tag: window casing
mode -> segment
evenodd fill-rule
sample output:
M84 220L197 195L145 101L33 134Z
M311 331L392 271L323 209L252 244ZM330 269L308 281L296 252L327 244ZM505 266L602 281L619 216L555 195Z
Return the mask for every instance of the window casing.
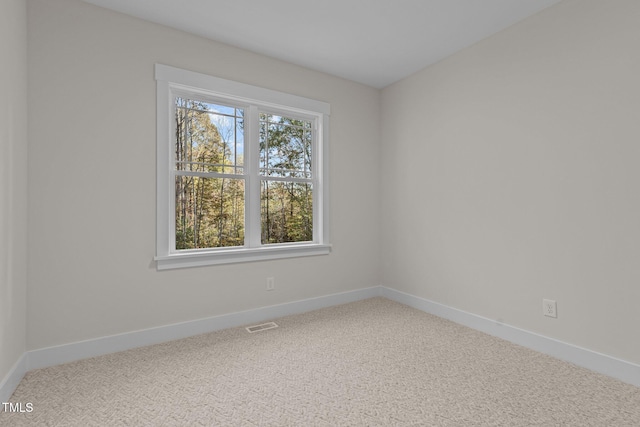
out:
M327 176L329 107L326 103L167 66L156 64L157 98L157 245L155 258L158 270L186 267L326 254L330 252L328 221L328 193Z

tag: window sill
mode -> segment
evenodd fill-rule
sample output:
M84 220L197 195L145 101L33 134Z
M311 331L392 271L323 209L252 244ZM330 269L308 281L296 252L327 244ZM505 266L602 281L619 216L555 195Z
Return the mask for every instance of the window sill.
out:
M156 256L154 259L157 265L157 270L163 270L225 264L272 260L299 257L322 255L326 255L330 253L331 249L331 245L323 244L297 244L293 245L272 246L257 248L239 248L209 251L183 253L179 253L165 256Z

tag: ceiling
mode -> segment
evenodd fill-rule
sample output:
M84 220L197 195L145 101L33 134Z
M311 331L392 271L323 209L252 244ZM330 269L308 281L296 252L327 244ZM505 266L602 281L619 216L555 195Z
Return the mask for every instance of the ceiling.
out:
M89 3L175 28L241 48L375 87L382 88L516 23L560 0L270 0L83 0Z

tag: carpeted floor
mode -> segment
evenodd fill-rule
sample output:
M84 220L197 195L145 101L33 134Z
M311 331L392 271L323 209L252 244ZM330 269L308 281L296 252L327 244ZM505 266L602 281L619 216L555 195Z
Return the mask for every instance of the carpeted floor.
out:
M278 328L250 334L242 327L28 372L10 401L34 404L32 413L0 413L1 426L392 426L640 426L640 389L388 300L377 298L277 319Z

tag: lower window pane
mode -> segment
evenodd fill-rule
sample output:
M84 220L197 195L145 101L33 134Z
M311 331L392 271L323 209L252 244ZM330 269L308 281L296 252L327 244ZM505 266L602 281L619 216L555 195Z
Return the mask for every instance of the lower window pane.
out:
M313 214L312 205L313 195L312 184L262 180L261 185L261 244L313 241Z
M220 178L209 178L186 176L177 176L175 193L176 197L175 204L176 208L175 237L177 250L221 247L244 246L244 180L240 179Z

